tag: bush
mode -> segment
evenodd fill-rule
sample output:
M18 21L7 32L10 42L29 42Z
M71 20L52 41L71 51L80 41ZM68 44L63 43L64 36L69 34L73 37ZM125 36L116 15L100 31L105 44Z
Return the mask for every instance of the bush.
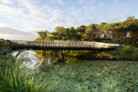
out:
M119 58L116 56L114 56L108 53L102 52L100 53L98 53L96 57L96 58L100 59L104 59L115 60L113 59L117 60Z
M123 50L123 53L128 53L126 54L131 53L135 52L135 50L133 46L128 46L124 47L121 51L122 52Z
M138 50L132 46L127 46L119 50L120 54L120 59L128 59L133 60L138 59Z
M118 56L119 59L126 60L138 60L138 49L132 46L125 46L127 47L117 49L117 50L109 52L111 54L115 56Z

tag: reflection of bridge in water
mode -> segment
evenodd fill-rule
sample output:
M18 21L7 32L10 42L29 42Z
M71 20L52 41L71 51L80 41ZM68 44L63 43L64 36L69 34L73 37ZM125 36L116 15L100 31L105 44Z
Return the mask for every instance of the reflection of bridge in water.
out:
M10 40L11 43L10 44L6 44L3 46L11 48L13 50L60 50L62 51L63 61L64 59L64 55L68 53L71 50L92 50L101 51L110 50L114 50L118 48L120 48L119 44L114 44L104 43L98 42L82 41L24 41L14 40ZM68 50L66 53L65 50Z

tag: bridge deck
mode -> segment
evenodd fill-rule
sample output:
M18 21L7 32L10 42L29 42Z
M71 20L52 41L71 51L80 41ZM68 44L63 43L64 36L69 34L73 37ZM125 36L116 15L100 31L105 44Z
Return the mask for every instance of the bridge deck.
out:
M14 50L21 49L25 49L30 50L28 49L37 50L113 50L120 47L119 44L111 44L96 42L80 41L21 41L13 40L12 39L11 44L5 44L4 46L12 48ZM2 46L1 44L0 46Z

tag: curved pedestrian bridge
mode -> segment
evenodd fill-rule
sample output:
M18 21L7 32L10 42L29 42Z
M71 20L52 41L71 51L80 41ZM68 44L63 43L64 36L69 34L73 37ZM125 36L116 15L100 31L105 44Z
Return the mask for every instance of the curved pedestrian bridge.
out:
M29 41L13 40L9 40L9 43L11 44L6 44L3 46L8 47L9 47L13 49L14 50L23 49L30 50L28 49L35 50L103 50L101 51L106 50L113 50L119 48L120 48L119 44L112 44L99 42L83 41L60 41L56 40L52 41Z

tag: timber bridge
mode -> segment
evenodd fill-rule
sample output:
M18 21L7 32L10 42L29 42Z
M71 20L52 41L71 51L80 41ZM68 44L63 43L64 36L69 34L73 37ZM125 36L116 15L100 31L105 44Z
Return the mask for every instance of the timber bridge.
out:
M118 44L114 44L104 43L98 42L82 41L55 41L57 40L53 41L29 41L13 40L9 40L5 41L0 41L0 46L3 46L3 43L5 47L9 47L13 50L24 50L22 49L31 50L29 49L34 50L97 50L101 51L108 50L113 50L118 48L121 46Z
M4 42L6 41L0 41L0 45L1 43L0 47L1 45L2 47L4 43L4 47L8 47L13 50L20 50L18 51L25 50L58 50L62 51L63 60L64 62L64 55L68 53L71 50L88 50L101 51L110 50L114 50L121 47L120 46L119 44L111 44L98 42L82 41L55 41L57 40L51 41L29 41L13 40L7 40L9 41ZM68 52L65 52L66 51Z

